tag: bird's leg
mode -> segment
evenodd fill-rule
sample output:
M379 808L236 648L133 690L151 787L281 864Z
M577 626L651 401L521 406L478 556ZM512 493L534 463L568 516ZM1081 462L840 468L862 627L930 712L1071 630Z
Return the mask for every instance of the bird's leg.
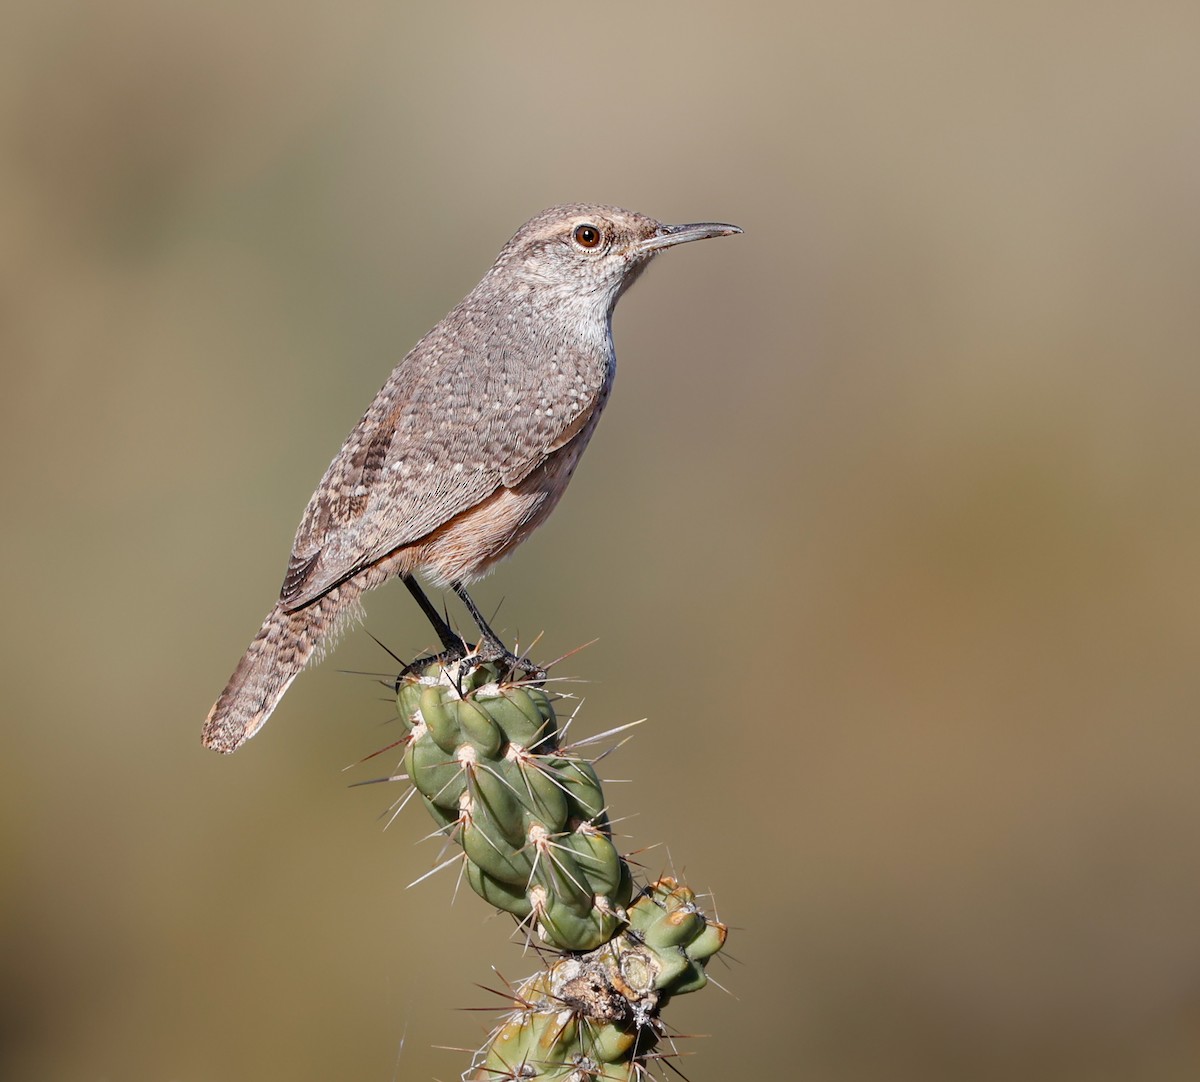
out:
M461 638L454 633L442 615L432 604L414 577L403 573L400 577L433 627L448 655L457 659L464 656L465 647Z
M462 583L453 583L452 589L464 604L482 635L484 648L489 653L507 653L507 650L498 636L489 625L468 593Z
M520 670L533 680L543 680L546 674L544 670L530 661L527 657L519 657L508 650L502 641L489 625L461 582L452 584L452 588L467 609L482 635L483 640L481 654L488 660L498 661L509 670L510 674Z

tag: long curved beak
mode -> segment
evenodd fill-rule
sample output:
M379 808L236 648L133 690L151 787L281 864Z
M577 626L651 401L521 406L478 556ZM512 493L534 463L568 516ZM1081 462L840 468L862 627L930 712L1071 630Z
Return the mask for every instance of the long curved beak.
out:
M744 231L736 225L712 222L661 226L656 234L640 242L636 247L642 254L649 254L676 245L698 240L739 234Z

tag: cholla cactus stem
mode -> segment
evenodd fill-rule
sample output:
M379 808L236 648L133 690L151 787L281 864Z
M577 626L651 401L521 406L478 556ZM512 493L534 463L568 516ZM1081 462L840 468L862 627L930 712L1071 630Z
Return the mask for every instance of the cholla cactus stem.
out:
M555 697L529 682L506 683L495 664L461 661L406 674L396 685L399 714L406 727L403 772L412 788L392 810L392 816L418 792L446 845L460 845L463 853L441 862L416 883L457 862L460 876L490 904L511 913L528 947L559 950L547 968L513 990L513 1012L500 1023L464 1078L483 1080L634 1082L646 1078L646 1064L679 1055L671 1036L671 1054L655 1050L666 1034L658 1013L672 996L696 990L708 980L704 965L724 945L725 927L704 917L689 890L666 876L635 895L629 854L621 855L613 844L609 810L595 766L612 748L588 760L580 750L624 733L639 721L565 745L554 714Z

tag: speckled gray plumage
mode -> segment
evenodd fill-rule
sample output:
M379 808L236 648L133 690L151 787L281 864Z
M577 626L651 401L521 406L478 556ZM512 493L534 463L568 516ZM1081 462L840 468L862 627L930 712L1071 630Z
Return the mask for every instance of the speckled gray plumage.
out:
M328 468L307 507L297 533L281 596L204 724L204 744L230 752L260 728L296 674L351 612L361 592L396 574L420 572L439 585L467 583L483 575L545 518L561 495L607 400L615 372L610 320L616 301L660 248L676 242L670 230L709 228L686 241L738 231L727 227L665 227L655 220L610 205L573 204L550 208L523 225L473 291L412 349L391 375ZM604 242L592 251L575 238L585 224L599 230Z
M479 285L409 353L398 366L331 465L309 504L297 535L283 599L292 608L311 600L337 581L400 546L413 543L455 515L477 504L502 485L513 488L605 400L616 367L608 325L611 312L603 293L565 321L557 293L513 272L513 240Z

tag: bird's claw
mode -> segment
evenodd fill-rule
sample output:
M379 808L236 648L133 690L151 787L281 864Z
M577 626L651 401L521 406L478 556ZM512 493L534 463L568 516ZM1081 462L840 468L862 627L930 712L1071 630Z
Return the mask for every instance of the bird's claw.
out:
M477 648L471 649L465 644L459 644L437 653L418 658L406 665L397 676L394 688L397 692L407 676L419 674L432 665L446 666L467 661L476 661L482 664L491 663L497 666L502 680L539 684L547 678L547 671L524 656L516 655L497 639L485 639Z

